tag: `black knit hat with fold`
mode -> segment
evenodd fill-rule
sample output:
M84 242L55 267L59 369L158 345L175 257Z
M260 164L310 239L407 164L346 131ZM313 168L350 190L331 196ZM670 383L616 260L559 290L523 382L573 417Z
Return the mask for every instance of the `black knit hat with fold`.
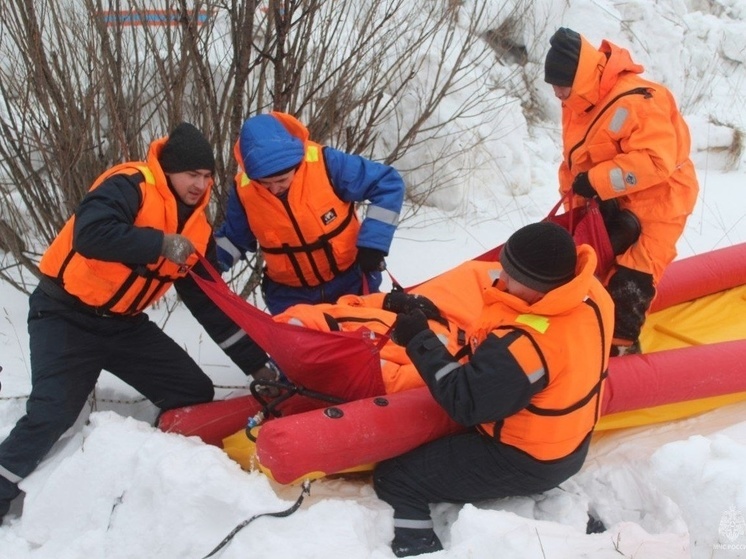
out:
M215 161L212 147L202 133L190 123L182 122L171 132L158 157L162 170L167 173L175 173L187 171L204 170L215 171Z
M545 82L554 85L564 87L571 87L573 83L577 70L579 61L581 45L581 38L578 33L570 29L562 27L558 29L550 39L550 48L547 54L545 64Z
M504 271L513 279L526 286L539 292L546 293L574 279L577 260L576 247L572 237L562 226L549 222L538 222L523 227L512 234L502 248L499 259Z

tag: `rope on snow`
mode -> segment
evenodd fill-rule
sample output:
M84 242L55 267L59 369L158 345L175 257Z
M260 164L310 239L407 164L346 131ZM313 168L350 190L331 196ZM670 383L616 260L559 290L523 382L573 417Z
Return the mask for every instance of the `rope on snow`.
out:
M282 511L266 513L261 513L253 516L237 525L211 552L201 559L207 559L213 556L220 550L230 542L237 533L253 521L259 518L266 516L281 518L286 517L294 513L301 505L306 495L310 494L310 480L305 480L302 485L302 491L295 503L290 507Z

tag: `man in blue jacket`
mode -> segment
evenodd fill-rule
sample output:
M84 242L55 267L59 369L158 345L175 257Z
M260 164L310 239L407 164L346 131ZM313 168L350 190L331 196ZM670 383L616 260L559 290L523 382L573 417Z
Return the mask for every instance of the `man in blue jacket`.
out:
M403 180L392 167L312 142L306 127L294 117L285 113L274 112L250 117L244 124L234 151L239 167L234 190L230 194L225 222L215 231L221 271L227 271L248 252L262 251L265 262L262 284L263 297L270 313L275 315L298 303L316 304L334 302L342 295L377 291L381 282L381 274L399 218L405 190ZM364 201L369 201L364 220L359 221L355 204Z

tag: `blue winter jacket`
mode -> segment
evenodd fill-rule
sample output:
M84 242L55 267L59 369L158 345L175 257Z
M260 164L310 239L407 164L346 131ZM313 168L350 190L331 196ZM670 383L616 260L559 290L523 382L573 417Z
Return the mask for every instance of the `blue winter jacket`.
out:
M349 202L369 202L368 211L361 225L356 246L376 249L388 254L403 202L405 187L402 178L393 167L329 147L324 147L322 153L331 184L336 195L342 200ZM243 168L267 170L269 164L259 165L263 152L274 165L282 168L290 159L297 160L296 147L299 136L307 138L308 132L302 124L292 117L292 122L297 123L299 134L292 134L275 118L267 118L271 115L260 115L249 119L244 124L239 141ZM295 287L277 284L264 275L263 292L270 313L276 314L297 303L335 302L341 295L362 292L362 273L356 265L331 280L313 288ZM256 252L257 240L249 225L247 214L252 209L243 207L234 185L229 194L225 221L218 227L215 234L221 268L226 271L247 252ZM376 291L381 283L381 272L368 273L368 289ZM278 156L278 150L287 149L288 156ZM383 221L374 216L383 216Z

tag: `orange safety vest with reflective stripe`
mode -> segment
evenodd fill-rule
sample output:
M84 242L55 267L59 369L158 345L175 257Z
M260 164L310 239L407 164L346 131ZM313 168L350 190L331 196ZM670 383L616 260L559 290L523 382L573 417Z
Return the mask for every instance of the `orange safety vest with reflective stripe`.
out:
M198 262L196 253L190 256L185 266L180 266L162 257L152 264L132 266L118 262L104 261L84 257L73 248L73 235L75 220L74 214L68 221L42 257L39 267L42 273L55 279L67 292L98 311L116 314L133 315L139 313L163 295L175 280L185 276L189 268ZM143 162L130 162L115 166L99 177L90 189L92 191L113 175L142 173L144 178L140 185L142 200L134 225L138 227L149 227L169 233L177 233L178 221L174 197L160 168L155 169ZM204 213L210 193L209 188L180 233L189 239L200 254L205 253L212 229Z
M328 176L320 144L305 140L305 158L296 171L286 198L280 198L249 179L240 164L236 180L238 197L246 211L250 228L256 237L264 257L268 277L277 283L297 287L314 287L330 280L353 265L357 254L356 244L360 226L354 203L341 200L334 191ZM238 142L234 149L237 162L242 160Z
M527 407L498 422L482 424L480 430L506 444L517 448L540 460L547 461L563 458L575 451L592 431L599 416L602 385L607 373L608 359L613 327L613 304L607 292L593 276L595 256L586 244L578 250L581 273L571 282L552 291L531 307L546 313L534 314L515 309L505 302L512 296L491 287L485 295L485 308L478 328L471 337L473 351L490 333L504 340L516 361L527 375L543 370L548 378L546 387L535 395ZM554 312L565 306L567 300L577 300L578 304L562 312ZM588 296L578 295L583 290Z
M286 311L274 317L275 321L298 325L317 330L326 331L337 330L345 332L354 331L364 327L377 336L389 335L391 327L396 319L397 313L381 309L384 293L377 293L365 296L349 295L344 296L335 304L318 304L314 305L300 304L292 306ZM389 340L380 347L381 375L386 394L389 394L423 386L424 382L406 353L406 349ZM431 319L428 325L453 355L458 355L469 349L465 332L452 323L447 325Z

